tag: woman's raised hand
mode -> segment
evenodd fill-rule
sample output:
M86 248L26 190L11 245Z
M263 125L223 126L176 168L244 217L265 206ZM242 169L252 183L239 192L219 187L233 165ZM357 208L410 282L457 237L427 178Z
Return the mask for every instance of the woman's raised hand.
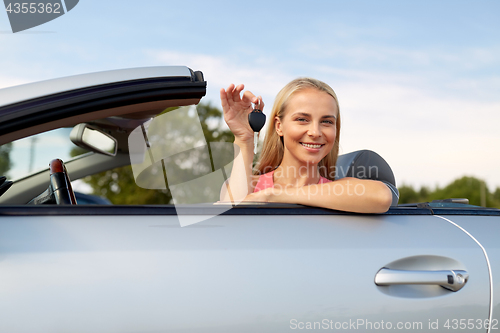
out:
M249 124L248 119L248 115L253 109L252 103L254 104L258 104L260 109L263 110L264 104L260 96L257 97L249 91L245 91L242 95L240 95L244 88L243 84L236 86L232 83L226 90L222 89L220 91L221 104L222 106L225 120L230 129L235 136L235 141L245 142L253 144L254 133Z

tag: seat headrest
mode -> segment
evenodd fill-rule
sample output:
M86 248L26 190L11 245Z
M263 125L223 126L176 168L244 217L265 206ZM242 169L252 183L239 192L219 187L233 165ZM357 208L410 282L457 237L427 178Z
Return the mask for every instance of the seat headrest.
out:
M389 165L381 156L374 152L369 150L361 150L338 156L336 167L336 179L340 179L346 177L352 177L360 179L370 179L384 182L391 190L393 197L392 206L396 206L399 198L399 193L396 187L396 183L394 175Z

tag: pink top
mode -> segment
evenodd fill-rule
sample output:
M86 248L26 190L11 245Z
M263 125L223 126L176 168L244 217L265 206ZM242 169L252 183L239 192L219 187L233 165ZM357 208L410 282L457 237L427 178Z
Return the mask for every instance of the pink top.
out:
M262 175L260 175L260 176L257 184L254 189L254 193L265 189L274 186L273 177L274 170L270 172ZM318 183L319 184L330 182L332 182L332 181L326 178L320 176L320 179Z

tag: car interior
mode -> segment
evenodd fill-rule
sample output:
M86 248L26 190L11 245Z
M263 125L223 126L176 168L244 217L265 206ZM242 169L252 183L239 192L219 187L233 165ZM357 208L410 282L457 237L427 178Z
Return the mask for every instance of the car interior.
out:
M56 157L46 163L51 166L45 170L33 173L12 182L3 178L3 182L0 188L4 193L0 198L0 204L73 204L77 203L94 204L109 204L107 200L77 192L76 199L71 188L71 180L79 179L83 177L130 164L129 147L128 137L132 131L150 120L150 116L164 109L142 109L141 111L116 117L109 117L77 124L72 130L69 136L73 144L84 149L88 152L64 162ZM394 175L388 163L378 154L369 150L361 150L339 156L337 164L337 179L345 177L352 177L382 181L390 188L393 195L393 206L397 206L399 196ZM68 193L61 195L63 191Z

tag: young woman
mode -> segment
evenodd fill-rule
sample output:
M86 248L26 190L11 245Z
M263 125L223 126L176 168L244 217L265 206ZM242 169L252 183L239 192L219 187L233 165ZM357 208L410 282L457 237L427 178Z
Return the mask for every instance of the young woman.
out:
M271 114L268 118L268 127L262 151L254 175L252 168L254 153L254 133L248 124L248 115L254 108L252 103L262 110L264 106L261 96L257 97L249 91L242 93L244 85L235 86L231 84L226 90L221 89L220 94L225 121L235 136L235 158L230 179L221 192L221 200L234 202L247 201L276 202L293 203L361 213L381 213L387 211L391 204L392 196L389 188L383 182L350 178L335 179L335 168L339 147L340 117L337 96L331 87L321 81L309 78L300 78L290 82L277 95Z

